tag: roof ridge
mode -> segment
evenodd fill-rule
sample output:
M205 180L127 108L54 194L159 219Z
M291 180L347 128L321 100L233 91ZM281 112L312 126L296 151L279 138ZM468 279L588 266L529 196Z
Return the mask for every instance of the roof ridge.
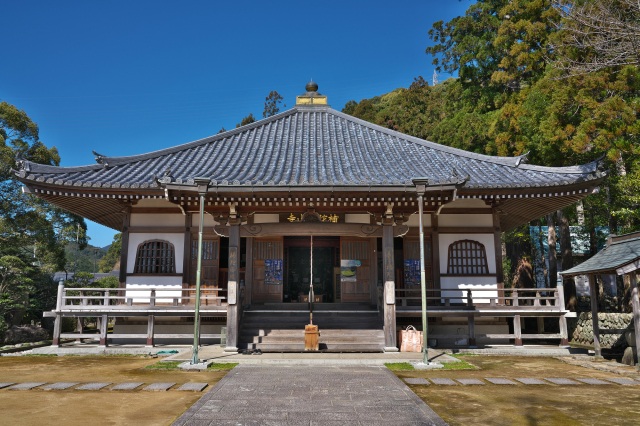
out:
M222 140L267 124L293 114L296 110L293 108L286 111L259 120L237 128L203 138L173 146L150 152L141 154L137 154L129 156L112 157L106 156L101 156L103 162L107 163L109 166L114 165L144 160L178 152L205 144Z
M398 138L422 145L443 152L468 158L486 161L515 168L557 173L578 174L591 173L596 171L599 159L583 165L554 167L528 164L522 161L526 154L513 157L503 157L477 153L441 144L431 141L402 133L398 131L390 129L384 127L333 109L328 107L331 113L358 124L362 125Z

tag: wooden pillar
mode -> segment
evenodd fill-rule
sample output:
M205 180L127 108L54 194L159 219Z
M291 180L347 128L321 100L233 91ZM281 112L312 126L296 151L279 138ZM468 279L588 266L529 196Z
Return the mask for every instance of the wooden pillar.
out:
M396 339L397 332L396 327L395 285L394 243L393 240L393 216L390 214L383 219L383 227L382 248L384 288L383 308L384 318L385 352L394 352L398 351Z
M100 336L99 345L105 347L107 346L108 321L108 315L102 315L101 317L100 330Z
M440 277L441 273L440 268L440 253L438 215L435 213L431 213L431 225L432 255L432 268L433 286L436 290L441 288Z
M473 314L469 314L471 315L468 315L468 345L474 347L472 346L476 346L475 325L475 317Z
M559 329L561 337L560 346L569 346L568 335L568 329L566 315L564 312L566 310L564 292L564 285L563 280L559 280L557 284L556 295L556 303L559 308L563 312L559 318Z
M514 342L515 346L523 346L522 334L521 325L521 319L520 315L515 315L513 320L514 336Z
M594 341L594 349L596 358L602 358L601 353L600 336L598 314L598 303L596 287L597 283L594 275L588 273L587 278L589 283L591 304L592 322Z
M127 205L124 210L124 215L122 231L121 242L122 246L121 251L119 278L120 288L126 288L127 266L128 261L129 245L129 233L131 214L131 206Z
M238 352L239 316L239 285L238 281L239 277L239 262L240 240L240 216L234 215L229 217L229 229L228 284L227 332L227 336L225 352Z
M252 295L253 273L253 251L254 237L246 237L246 254L245 279L244 299L243 303L245 307L252 303Z
M146 346L152 347L154 346L155 324L155 319L154 315L149 315L148 317L147 332L146 342Z
M635 331L636 353L636 366L640 371L640 301L638 285L637 278L637 271L633 271L630 275L630 280L632 292L632 298L633 318Z
M58 286L57 294L56 311L52 340L52 347L58 347L60 343L61 328L62 324L62 319L61 310L63 306L64 281L60 280Z
M188 290L190 286L191 272L191 243L192 235L191 237L192 220L193 216L192 213L185 213L185 226L183 242L183 263L182 286L183 290ZM187 297L183 298L182 304L189 304L189 295L188 291L184 291L182 295Z
M101 316L100 325L100 346L107 347L108 320L108 315L105 314ZM108 309L110 302L110 293L109 289L105 289L103 296L102 304L105 308L103 309Z
M468 317L468 346L476 346L475 325L475 315L471 313ZM467 305L469 308L473 308L473 301L471 289L467 289Z
M493 217L494 243L494 248L496 264L496 278L499 288L502 289L504 281L504 275L502 257L502 245L501 234L500 219L499 214L494 207L492 215Z

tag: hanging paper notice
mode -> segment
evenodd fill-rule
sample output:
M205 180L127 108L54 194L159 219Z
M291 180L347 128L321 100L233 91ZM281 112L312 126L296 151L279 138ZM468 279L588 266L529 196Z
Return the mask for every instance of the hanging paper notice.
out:
M265 259L264 263L265 267L265 276L264 285L279 285L282 283L283 267L283 260L279 259Z
M357 281L357 267L361 266L361 260L341 260L341 281Z
M419 259L406 259L404 262L404 281L405 287L419 287L421 282L420 273L420 263Z

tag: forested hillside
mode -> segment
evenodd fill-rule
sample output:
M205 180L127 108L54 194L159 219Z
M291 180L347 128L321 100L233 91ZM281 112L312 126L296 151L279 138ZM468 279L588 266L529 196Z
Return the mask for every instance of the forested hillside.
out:
M595 237L595 226L609 226L614 234L640 229L640 161L640 66L637 40L640 35L640 5L632 0L593 0L582 2L555 2L548 0L486 0L471 4L465 15L446 22L435 22L428 33L433 43L426 50L439 72L457 73L458 78L437 83L437 73L430 82L419 76L408 87L358 102L348 101L343 112L398 131L443 144L479 153L503 156L527 155L530 163L552 166L584 164L602 157L608 176L599 194L592 195L583 202L584 223ZM574 207L537 223L583 224ZM565 266L570 265L570 253L566 253ZM521 230L506 238L527 234Z

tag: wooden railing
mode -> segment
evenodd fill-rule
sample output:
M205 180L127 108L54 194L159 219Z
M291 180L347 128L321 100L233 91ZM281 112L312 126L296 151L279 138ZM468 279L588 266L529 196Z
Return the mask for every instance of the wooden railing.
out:
M87 288L66 288L62 282L58 286L56 309L45 313L45 317L54 317L53 345L59 345L61 339L94 339L99 336L100 345L106 346L109 339L146 339L146 344L153 347L155 338L176 339L184 339L193 338L193 333L169 333L160 334L155 332L155 317L195 317L195 289L168 289L164 287L140 287L123 289ZM227 308L225 289L213 288L202 288L200 294L200 316L226 316ZM147 316L147 334L122 333L118 334L107 333L110 317ZM78 318L95 317L99 326L98 334L85 333L82 328L82 321L79 321L79 329L73 333L61 333L62 317L73 317ZM226 335L222 334L200 334L200 339L224 339Z
M512 339L516 345L521 346L524 339L559 339L561 345L568 345L568 340L566 316L568 312L565 308L563 287L559 284L558 288L506 289L492 289L462 286L458 289L426 289L427 315L431 317L466 317L468 326L468 339L469 345L475 345L476 338L480 337L490 339ZM422 297L420 289L396 289L396 311L399 316L413 317L421 315ZM513 333L505 334L475 334L475 319L484 317L500 317L513 318ZM557 318L559 322L559 333L550 333L522 334L521 317L550 317ZM451 336L430 334L430 338L451 338Z
M67 288L62 285L59 289L57 310L91 311L100 310L116 311L121 310L127 310L134 307L138 309L144 308L151 309L157 309L183 307L187 310L194 310L196 289L172 289L153 287L118 289L92 288ZM201 306L221 306L227 299L223 295L226 290L214 288L201 289L200 296Z
M473 309L474 307L483 308L493 307L523 309L552 309L563 310L561 303L561 296L557 288L509 289L459 288L461 289L427 289L425 298L429 307L452 307ZM421 308L422 297L420 289L396 289L396 303L398 307L407 308Z

